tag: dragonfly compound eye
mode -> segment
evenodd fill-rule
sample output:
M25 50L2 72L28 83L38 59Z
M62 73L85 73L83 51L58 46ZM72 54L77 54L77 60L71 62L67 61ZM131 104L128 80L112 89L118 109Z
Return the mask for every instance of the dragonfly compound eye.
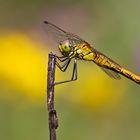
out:
M59 47L60 52L63 54L63 55L68 56L71 51L71 47L69 41L67 40L62 42L61 42L58 47Z
M71 51L71 47L67 44L66 46L65 43L62 47L65 52L70 52Z

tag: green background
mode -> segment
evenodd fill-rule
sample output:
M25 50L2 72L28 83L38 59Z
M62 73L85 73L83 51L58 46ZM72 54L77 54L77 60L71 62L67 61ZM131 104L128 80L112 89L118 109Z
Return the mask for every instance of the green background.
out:
M109 0L104 1L98 0L91 0L87 1L81 0L78 1L74 0L69 1L59 0L52 1L46 0L29 0L31 1L23 0L0 0L0 43L0 48L1 54L0 64L12 65L14 67L6 67L4 70L4 65L0 65L0 136L0 140L49 140L47 113L46 103L47 55L51 50L56 50L56 46L50 46L47 40L47 36L43 31L42 24L43 20L48 20L66 30L77 34L92 44L97 49L109 56L120 64L138 74L140 74L140 7L139 9L140 1L136 0L117 0L119 1ZM78 64L78 81L62 85L55 88L55 105L58 115L59 123L59 127L57 130L57 136L59 140L69 140L73 139L86 140L133 140L140 140L140 108L140 90L138 85L123 77L121 81L114 81L113 79L109 78L96 67L92 63L79 61ZM25 79L29 79L31 83L34 82L38 85L37 90L31 90L36 88L29 86L27 91L26 86L21 88L25 81L15 72L13 76L9 78L10 71L17 70L18 63L13 64L12 57L6 61L9 56L9 47L11 50L16 46L9 44L7 48L3 44L8 42L9 40L2 40L4 37L9 35L14 36L15 33L22 34L28 39L32 41L34 45L39 44L37 48L42 52L38 55L43 55L43 59L44 67L29 67L24 65L27 70L25 74L29 74ZM62 73L57 70L56 75L56 80L61 81L64 79L68 79L71 73L71 67L66 73ZM34 74L32 78L29 72L37 71L34 69L38 69L38 75ZM37 76L39 77L43 70L43 80L35 80ZM23 57L23 61L30 61L26 56L26 51ZM36 62L31 55L32 62L36 65ZM18 36L14 38L18 43ZM5 57L2 57L3 52L5 52ZM18 53L16 61L20 56ZM21 70L22 68L22 63L19 59L19 63L21 62ZM19 49L15 49L13 52L17 51Z

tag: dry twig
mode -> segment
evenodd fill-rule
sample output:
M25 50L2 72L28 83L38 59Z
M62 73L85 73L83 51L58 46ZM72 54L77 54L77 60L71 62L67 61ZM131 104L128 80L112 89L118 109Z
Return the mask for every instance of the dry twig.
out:
M56 59L55 55L51 53L51 54L48 55L48 73L47 88L47 97L48 113L48 118L49 126L50 140L56 140L56 130L58 126L58 121L56 113L56 110L54 108L54 88L55 72L55 63Z

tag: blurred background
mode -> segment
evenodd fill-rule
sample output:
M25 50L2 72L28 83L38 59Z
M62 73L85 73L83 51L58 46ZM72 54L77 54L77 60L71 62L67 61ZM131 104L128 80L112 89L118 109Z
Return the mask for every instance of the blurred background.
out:
M99 0L91 0L87 1L81 0L73 0L69 1L59 0L51 1L53 0L0 0L0 140L49 140L48 125L48 121L46 99L46 89L48 53L57 51L57 46L51 46L47 35L42 28L44 20L48 20L67 31L75 33L93 45L97 49L136 74L140 75L140 7L139 9L140 1L136 0L120 0L116 1L110 0L103 1ZM55 87L55 105L58 115L59 123L59 127L57 131L57 136L59 140L69 140L73 139L88 140L125 140L139 140L140 138L140 86L122 76L122 80L114 80L110 78L96 66L91 62L78 61L78 80L74 82L61 85ZM56 69L56 81L61 81L65 79L69 79L72 72L72 63L67 71L63 73Z

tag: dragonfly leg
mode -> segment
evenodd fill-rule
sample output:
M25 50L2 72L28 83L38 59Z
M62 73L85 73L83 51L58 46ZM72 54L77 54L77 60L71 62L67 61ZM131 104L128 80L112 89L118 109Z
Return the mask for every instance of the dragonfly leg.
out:
M70 58L73 58L74 56L74 52L68 56L57 56L56 54L56 58L61 62L65 62L64 61Z
M70 80L60 81L62 82L57 82L53 85L63 84L64 83L71 82L77 80L77 61L78 60L74 59L74 63L72 76ZM71 59L70 58L70 60L71 60ZM70 62L69 61L69 63L70 63ZM69 65L69 64L68 63L68 65ZM67 65L67 67L68 67L68 66Z
M56 54L57 59L61 62L63 62L67 60L68 59L70 58L67 56L68 57L64 56L57 56Z
M59 69L63 72L65 72L71 60L71 58L66 58L68 59L64 61L67 61L61 66L56 60L56 64Z
M77 61L78 60L74 59L74 64L73 71L71 79L73 81L77 80Z

